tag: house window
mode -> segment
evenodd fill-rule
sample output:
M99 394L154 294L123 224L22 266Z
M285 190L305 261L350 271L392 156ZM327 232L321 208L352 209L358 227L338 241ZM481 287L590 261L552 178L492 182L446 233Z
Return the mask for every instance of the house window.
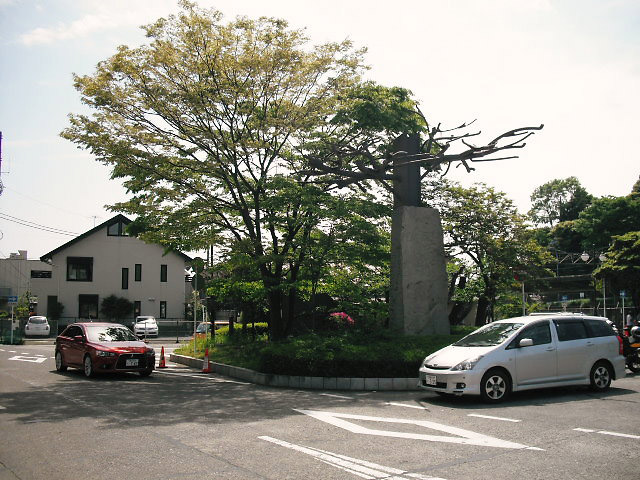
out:
M93 257L67 257L67 281L82 281L93 282Z
M167 282L167 266L166 264L162 264L161 266L160 279L161 282Z
M99 295L80 294L78 297L79 310L78 317L81 319L97 319L98 317Z
M160 301L160 307L159 318L167 318L167 302L165 301Z
M129 236L126 232L126 225L123 221L118 221L107 226L107 235L110 236Z
M35 270L31 270L31 278L52 278L52 272L50 271Z
M121 277L122 285L122 289L128 289L129 281L129 269L127 268L122 268L122 279Z
M142 271L142 265L140 264L135 264L134 277L134 281L139 282L141 281Z

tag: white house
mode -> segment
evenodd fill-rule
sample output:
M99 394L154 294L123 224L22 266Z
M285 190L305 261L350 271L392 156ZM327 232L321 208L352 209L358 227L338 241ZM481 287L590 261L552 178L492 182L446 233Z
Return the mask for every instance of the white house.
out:
M40 261L49 266L51 274L43 274L46 278L38 279L37 288L33 287L31 293L38 297L37 310L39 314L47 314L58 301L64 306L63 317L70 319L95 319L101 317L100 310L101 300L111 295L125 298L134 303L134 315L152 315L160 319L183 319L185 315L185 299L190 286L185 280L185 269L192 258L180 252L166 252L161 245L149 244L137 238L128 236L124 228L132 221L122 215L117 215L41 257Z

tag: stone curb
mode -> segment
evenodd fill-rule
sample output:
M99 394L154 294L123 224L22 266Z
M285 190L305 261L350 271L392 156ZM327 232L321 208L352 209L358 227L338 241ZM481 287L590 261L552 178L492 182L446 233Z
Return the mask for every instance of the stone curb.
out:
M296 388L320 390L367 391L417 391L421 390L418 386L418 378L354 378L295 376L260 373L249 369L213 362L209 362L212 372L260 385L287 388ZM199 369L203 369L203 360L171 353L169 357L169 361Z

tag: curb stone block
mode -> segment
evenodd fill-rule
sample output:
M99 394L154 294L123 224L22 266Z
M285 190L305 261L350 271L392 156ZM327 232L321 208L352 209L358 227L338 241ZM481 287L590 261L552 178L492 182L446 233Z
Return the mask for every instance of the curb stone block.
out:
M323 377L323 388L329 390L336 390L337 388L337 378L335 377Z
M379 388L378 378L364 378L364 389L367 390L378 390Z
M351 388L351 383L352 379L340 377L336 379L336 388L339 390L350 390Z
M379 390L381 390L388 391L393 390L393 379L391 378L379 378L378 381L378 386Z
M365 389L365 379L363 378L350 378L350 390L359 391L361 391Z

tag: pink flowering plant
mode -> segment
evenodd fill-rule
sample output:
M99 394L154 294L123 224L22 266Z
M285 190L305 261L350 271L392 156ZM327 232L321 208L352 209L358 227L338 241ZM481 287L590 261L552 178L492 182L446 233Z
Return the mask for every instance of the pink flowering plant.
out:
M347 329L353 327L355 323L354 319L344 312L334 312L329 315L328 329L333 330L340 330Z

